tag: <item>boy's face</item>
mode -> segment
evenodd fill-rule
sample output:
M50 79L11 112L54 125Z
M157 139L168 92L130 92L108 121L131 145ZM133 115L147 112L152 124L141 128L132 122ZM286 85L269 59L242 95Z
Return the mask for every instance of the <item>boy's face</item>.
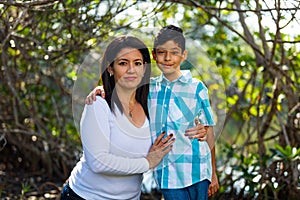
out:
M163 44L156 47L156 51L154 52L153 50L153 57L156 62L158 67L169 81L172 81L180 77L181 74L180 69L180 64L185 60L187 56L187 52L186 50L182 52L182 50L178 45L178 44L171 40L169 40Z

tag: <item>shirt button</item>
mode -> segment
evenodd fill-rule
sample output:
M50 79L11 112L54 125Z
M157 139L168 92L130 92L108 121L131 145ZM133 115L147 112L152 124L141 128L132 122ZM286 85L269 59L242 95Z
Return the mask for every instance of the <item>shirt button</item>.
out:
M165 109L167 106L165 103L164 105Z
M162 123L162 127L165 127L164 123L163 125Z

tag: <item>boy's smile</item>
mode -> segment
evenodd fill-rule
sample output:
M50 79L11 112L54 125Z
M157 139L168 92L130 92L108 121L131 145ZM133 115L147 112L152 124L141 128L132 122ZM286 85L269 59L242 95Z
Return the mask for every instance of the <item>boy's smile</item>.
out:
M169 81L171 81L175 80L181 76L180 67L181 62L185 60L187 55L187 51L186 50L182 52L182 49L172 40L170 40L161 45L158 45L155 52L151 52L153 53L153 57L156 62L158 67Z

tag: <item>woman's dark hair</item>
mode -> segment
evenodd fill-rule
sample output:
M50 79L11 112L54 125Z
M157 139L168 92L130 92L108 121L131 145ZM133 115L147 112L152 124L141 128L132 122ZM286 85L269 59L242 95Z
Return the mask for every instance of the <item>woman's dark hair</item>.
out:
M102 82L104 88L105 94L105 99L113 113L115 109L114 106L116 104L120 111L123 112L123 109L121 103L117 94L114 90L115 88L115 83L114 76L110 76L110 74L108 71L108 66L113 67L117 54L124 48L130 48L137 49L141 53L143 58L143 62L145 66L145 72L140 84L139 84L137 88L135 97L136 101L140 103L148 119L149 119L149 115L148 111L147 102L149 90L149 85L151 70L151 63L149 51L145 44L137 38L132 36L120 36L111 41L107 47L103 56L101 64L101 71L100 71Z
M153 48L154 52L155 52L158 45L161 45L168 41L173 41L178 44L179 47L181 48L182 52L185 50L185 36L184 38L182 29L176 26L172 25L169 25L164 27L159 31L154 40L154 46Z

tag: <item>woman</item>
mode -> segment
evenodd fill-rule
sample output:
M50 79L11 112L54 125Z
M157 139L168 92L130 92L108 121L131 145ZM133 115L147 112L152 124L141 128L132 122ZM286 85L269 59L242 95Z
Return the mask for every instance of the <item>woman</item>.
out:
M141 191L142 174L158 165L161 160L172 148L173 139L169 136L164 138L164 132L148 150L151 143L149 124L149 116L147 108L147 100L149 88L150 70L150 55L148 49L144 43L135 37L127 36L122 36L113 40L107 47L102 60L101 67L102 73L101 80L106 94L104 99L100 97L91 105L86 105L82 115L80 129L83 148L83 156L72 171L67 184L63 189L61 196L61 200L68 199L139 199Z

